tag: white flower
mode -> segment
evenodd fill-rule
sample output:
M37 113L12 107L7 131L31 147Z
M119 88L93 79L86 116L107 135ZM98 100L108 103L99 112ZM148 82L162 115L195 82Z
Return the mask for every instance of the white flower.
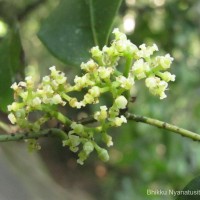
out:
M92 48L90 52L91 52L93 58L101 59L102 57L102 52L99 48L99 46L96 46Z
M126 45L126 51L128 54L132 54L132 55L136 53L137 53L138 49L136 45L135 45L129 40L127 40Z
M69 126L75 131L73 132L80 134L78 133L83 133L84 132L84 128L82 124L79 124L75 122L71 122L73 123Z
M59 84L58 84L56 80L54 80L51 82L51 86L52 85L54 89L57 89Z
M94 97L90 94L88 93L84 95L83 103L88 104L90 104L94 102Z
M20 104L16 102L11 103L13 104L7 106L8 111L16 111L20 108Z
M141 79L146 77L146 72L149 72L150 71L150 67L148 63L146 61L145 63L143 59L138 59L140 60L135 61L132 67L132 72L135 77L136 75L136 78L140 80Z
M56 67L54 66L53 66L48 69L52 72L55 72L56 71Z
M69 101L69 105L74 108L75 107L79 109L83 106L85 105L81 102L78 102L76 98L71 98Z
M158 47L155 43L150 47L152 51L158 51Z
M28 85L29 84L33 84L32 76L29 76L25 78L25 79Z
M54 92L53 88L49 85L45 85L43 88L43 90L42 90L36 90L39 92L40 91L41 95L42 93L42 91L43 91L43 95L47 94L48 95L55 93Z
M127 89L125 90L130 90L134 84L134 78L130 77L127 78L121 75L117 77L116 76L116 81L119 82L121 87Z
M120 32L118 28L115 28L112 33L115 35L115 39L118 40L126 40L127 38L125 34L121 32Z
M62 73L58 73L60 74L56 77L56 82L59 84L64 84L66 82L67 78L67 76L66 78L63 72Z
M99 77L102 79L110 78L110 77L113 72L114 71L112 67L99 67L97 71L98 71Z
M11 112L8 116L8 118L12 124L15 124L17 120L16 119L15 115L12 113Z
M98 120L96 121L101 121L106 119L108 115L107 113L107 109L109 109L105 106L100 106L100 111L97 111L94 115L94 119Z
M27 86L26 82L20 81L18 84L19 87L26 87Z
M128 102L126 98L125 97L121 95L122 96L118 96L115 100L115 105L116 105L118 109L122 109L126 108Z
M160 79L160 78L152 76L152 77L147 78L145 81L146 86L150 89L150 92L154 95L159 95L160 97L160 99L166 98L166 94L164 93L168 86L168 83L165 81Z
M74 106L78 109L79 109L84 106L86 105L82 102L75 102Z
M121 126L123 122L124 123L127 123L127 119L122 115L119 117L115 117L115 118L111 120L113 122L114 126Z
M160 99L163 99L167 97L167 96L163 91L160 95Z
M90 60L86 63L81 63L81 69L86 71L87 72L94 72L92 71L96 70L97 66L97 63L93 62L95 61L91 59L92 60Z
M75 76L74 83L75 81L75 87L78 91L79 90L82 88L92 85L94 85L94 82L90 80L90 78L89 74L84 74L86 75L81 76L83 77Z
M55 94L52 98L52 103L54 104L58 104L63 103L61 96L59 94Z
M35 97L32 101L32 106L34 107L36 107L42 104L40 103L42 102L40 98L39 97Z
M156 57L156 61L158 64L159 65L165 70L169 68L170 68L172 61L174 60L173 57L172 57L168 54L164 55L166 56L158 56Z
M95 97L99 97L100 93L100 88L97 86L93 86L90 90L89 88L89 92L95 99Z
M12 89L16 91L18 88L18 86L16 82L14 82L11 86Z
M28 92L26 91L23 92L22 93L21 91L20 96L23 100L24 101L26 101L28 97Z
M103 139L108 147L113 146L113 144L112 137L109 135L105 133L105 136L104 134Z
M146 58L151 56L152 54L153 56L154 51L158 51L158 48L156 44L154 44L151 46L146 47L146 45L144 44L143 44L138 47L142 50L140 50L136 53L138 57L139 56L141 58Z
M157 85L157 78L153 76L146 78L145 83L148 88L155 88Z
M175 77L177 76L171 74L170 72L165 72L161 73L162 72L158 73L158 77L159 75L163 80L167 82L171 81L175 81Z
M42 81L43 79L43 82L48 83L50 81L50 77L48 76L44 76L46 77L43 77Z
M87 155L91 153L94 149L94 144L93 146L92 142L88 141L89 142L85 142L83 146L83 150L85 151Z

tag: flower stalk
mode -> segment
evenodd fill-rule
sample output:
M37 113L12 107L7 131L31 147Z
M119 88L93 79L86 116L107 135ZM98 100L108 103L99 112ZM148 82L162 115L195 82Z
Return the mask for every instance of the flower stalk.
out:
M196 135L186 132L182 129L176 128L174 126L147 118L124 113L122 110L126 110L128 105L131 90L135 85L135 81L144 80L146 86L153 95L161 97L160 99L166 98L166 91L168 87L168 83L175 80L175 76L168 71L171 65L173 58L168 54L161 56L154 53L159 49L154 43L151 47L143 44L138 47L129 40L127 38L125 34L121 33L118 29L113 29L114 39L109 46L104 46L101 50L98 45L91 49L91 59L86 62L81 63L80 67L82 71L82 75L74 77L73 83L69 83L67 78L63 72L57 70L55 66L49 68L50 74L43 77L40 83L36 88L31 76L25 78L25 80L18 83L14 83L11 87L14 91L15 100L8 108L9 113L8 117L11 123L17 125L20 130L28 133L23 133L7 135L0 135L0 141L29 140L29 149L41 149L36 139L48 135L61 135L63 146L68 146L72 152L78 152L78 163L83 164L92 151L96 151L100 159L106 162L109 158L106 148L100 147L97 143L99 134L104 145L108 147L113 145L112 137L108 133L109 127L118 127L130 120L138 121L167 129L181 134L185 136L199 139ZM88 127L86 122L76 121L71 120L70 113L66 111L66 116L61 111L69 107L76 109L94 105L95 110L92 116L96 123ZM55 118L64 128L64 131L57 129L43 130L48 120ZM102 96L107 92L111 97L109 105L103 105ZM120 59L125 59L126 61L123 71L119 68ZM76 94L81 91L85 92L80 100ZM32 119L31 116L35 116L36 112L38 117Z

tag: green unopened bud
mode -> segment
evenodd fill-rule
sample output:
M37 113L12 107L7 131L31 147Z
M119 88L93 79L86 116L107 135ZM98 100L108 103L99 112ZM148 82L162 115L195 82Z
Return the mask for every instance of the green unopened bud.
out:
M112 137L109 135L105 133L103 133L103 140L106 144L108 147L113 146L113 144Z
M102 53L100 49L99 50L99 46L95 46L97 47L93 47L91 50L92 57L97 58L98 59L102 57Z
M100 93L100 88L97 86L93 86L89 91L90 94L94 97L99 97Z
M94 149L94 144L93 146L92 142L89 141L85 143L84 142L83 149L88 156Z
M166 56L158 56L157 55L156 60L158 63L162 68L162 69L166 70L166 69L170 68L171 62L172 64L173 58L168 54L164 55Z
M85 151L81 151L78 155L79 159L77 161L78 164L83 165L85 160L86 160L88 156Z
M105 162L109 160L109 155L106 149L101 148L99 149L98 150L98 155L101 160Z
M79 124L75 122L74 121L71 125L71 127L74 131L74 132L79 134L84 132L84 128L82 124Z
M17 120L16 119L15 115L12 113L11 112L8 116L8 118L12 124L15 124Z
M115 105L116 105L118 109L122 109L126 108L128 102L126 98L125 97L121 95L122 96L117 97L115 101Z
M159 73L156 74L161 77L164 81L168 82L171 81L175 81L175 77L177 77L169 72L162 72L164 73L159 72Z

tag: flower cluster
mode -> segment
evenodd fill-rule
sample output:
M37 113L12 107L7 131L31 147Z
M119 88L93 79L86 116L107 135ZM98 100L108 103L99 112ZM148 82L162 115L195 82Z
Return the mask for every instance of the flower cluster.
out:
M81 64L80 68L84 71L82 76L75 76L73 84L67 83L67 78L63 72L57 70L54 66L50 68L51 74L42 78L41 84L36 87L31 77L26 77L25 82L14 83L11 87L14 91L15 102L8 106L9 113L8 117L12 123L17 125L29 131L39 131L42 125L51 118L55 118L71 129L66 135L66 139L63 140L63 146L69 146L71 151L78 152L78 163L82 164L92 151L96 150L99 156L103 161L107 161L109 157L107 150L99 146L95 141L95 134L101 134L102 141L109 147L113 145L112 138L107 132L108 127L118 127L127 122L126 116L122 114L121 110L126 109L128 105L130 89L134 86L136 80L145 79L145 84L153 95L159 95L161 100L166 97L165 91L168 86L168 81L175 81L175 76L168 72L173 59L169 54L162 56L155 56L154 54L158 49L157 45L147 46L143 44L138 47L129 41L125 34L121 33L118 29L114 29L113 33L115 37L110 47L104 46L101 51L98 46L91 48L92 58L87 62ZM69 118L58 111L59 106L69 105L73 108L79 109L89 104L99 104L99 109L93 115L94 119L99 123L94 127L90 127L77 122L71 121ZM112 97L112 104L109 108L101 103L100 98L103 93L110 93ZM124 58L127 62L122 72L117 68L120 58ZM72 95L74 91L86 91L82 99L78 100L76 96ZM33 121L31 114L36 111L40 112L39 118Z

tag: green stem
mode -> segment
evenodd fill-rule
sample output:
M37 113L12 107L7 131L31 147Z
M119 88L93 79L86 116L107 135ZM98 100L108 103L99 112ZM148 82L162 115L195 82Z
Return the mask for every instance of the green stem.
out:
M52 114L50 115L54 117L59 121L66 125L71 125L72 121L61 113L56 111L49 111L50 114Z
M125 77L128 77L129 72L132 65L132 63L133 57L129 55L127 55L126 58L126 62L123 74Z
M130 70L130 69L132 65L133 57L131 55L127 55L126 58L126 62L123 74L125 77L128 77ZM127 99L128 101L130 97L130 91L127 91L125 94L125 96Z
M42 130L38 132L23 133L9 134L0 135L0 142L17 141L23 140L26 139L36 139L41 137L52 136L59 137L63 140L67 139L67 136L65 132L59 129L53 128L49 129Z
M200 135L191 131L187 130L171 124L155 119L142 116L138 116L134 114L128 113L126 115L127 119L132 120L138 122L146 123L147 124L160 128L177 133L181 135L196 141L200 141Z
M44 106L43 105L42 110L50 114L50 116L54 117L55 118L59 121L63 123L63 124L68 126L71 125L72 121L64 115L61 113L57 111L55 111L52 109L46 106Z
M148 124L156 127L161 128L165 130L171 131L178 134L186 137L196 141L200 141L200 135L196 133L179 127L162 121L155 119L143 116L139 116L134 114L128 113L126 113L126 117L128 120L132 120L136 122L139 122ZM59 129L52 128L52 129L41 130L40 132L30 133L24 133L8 134L4 134L0 135L0 142L15 141L26 139L37 138L47 136L47 135L58 136L62 138L64 141L67 137L67 136L65 132ZM96 122L96 121L91 115L90 117L80 120L77 122L84 125Z

